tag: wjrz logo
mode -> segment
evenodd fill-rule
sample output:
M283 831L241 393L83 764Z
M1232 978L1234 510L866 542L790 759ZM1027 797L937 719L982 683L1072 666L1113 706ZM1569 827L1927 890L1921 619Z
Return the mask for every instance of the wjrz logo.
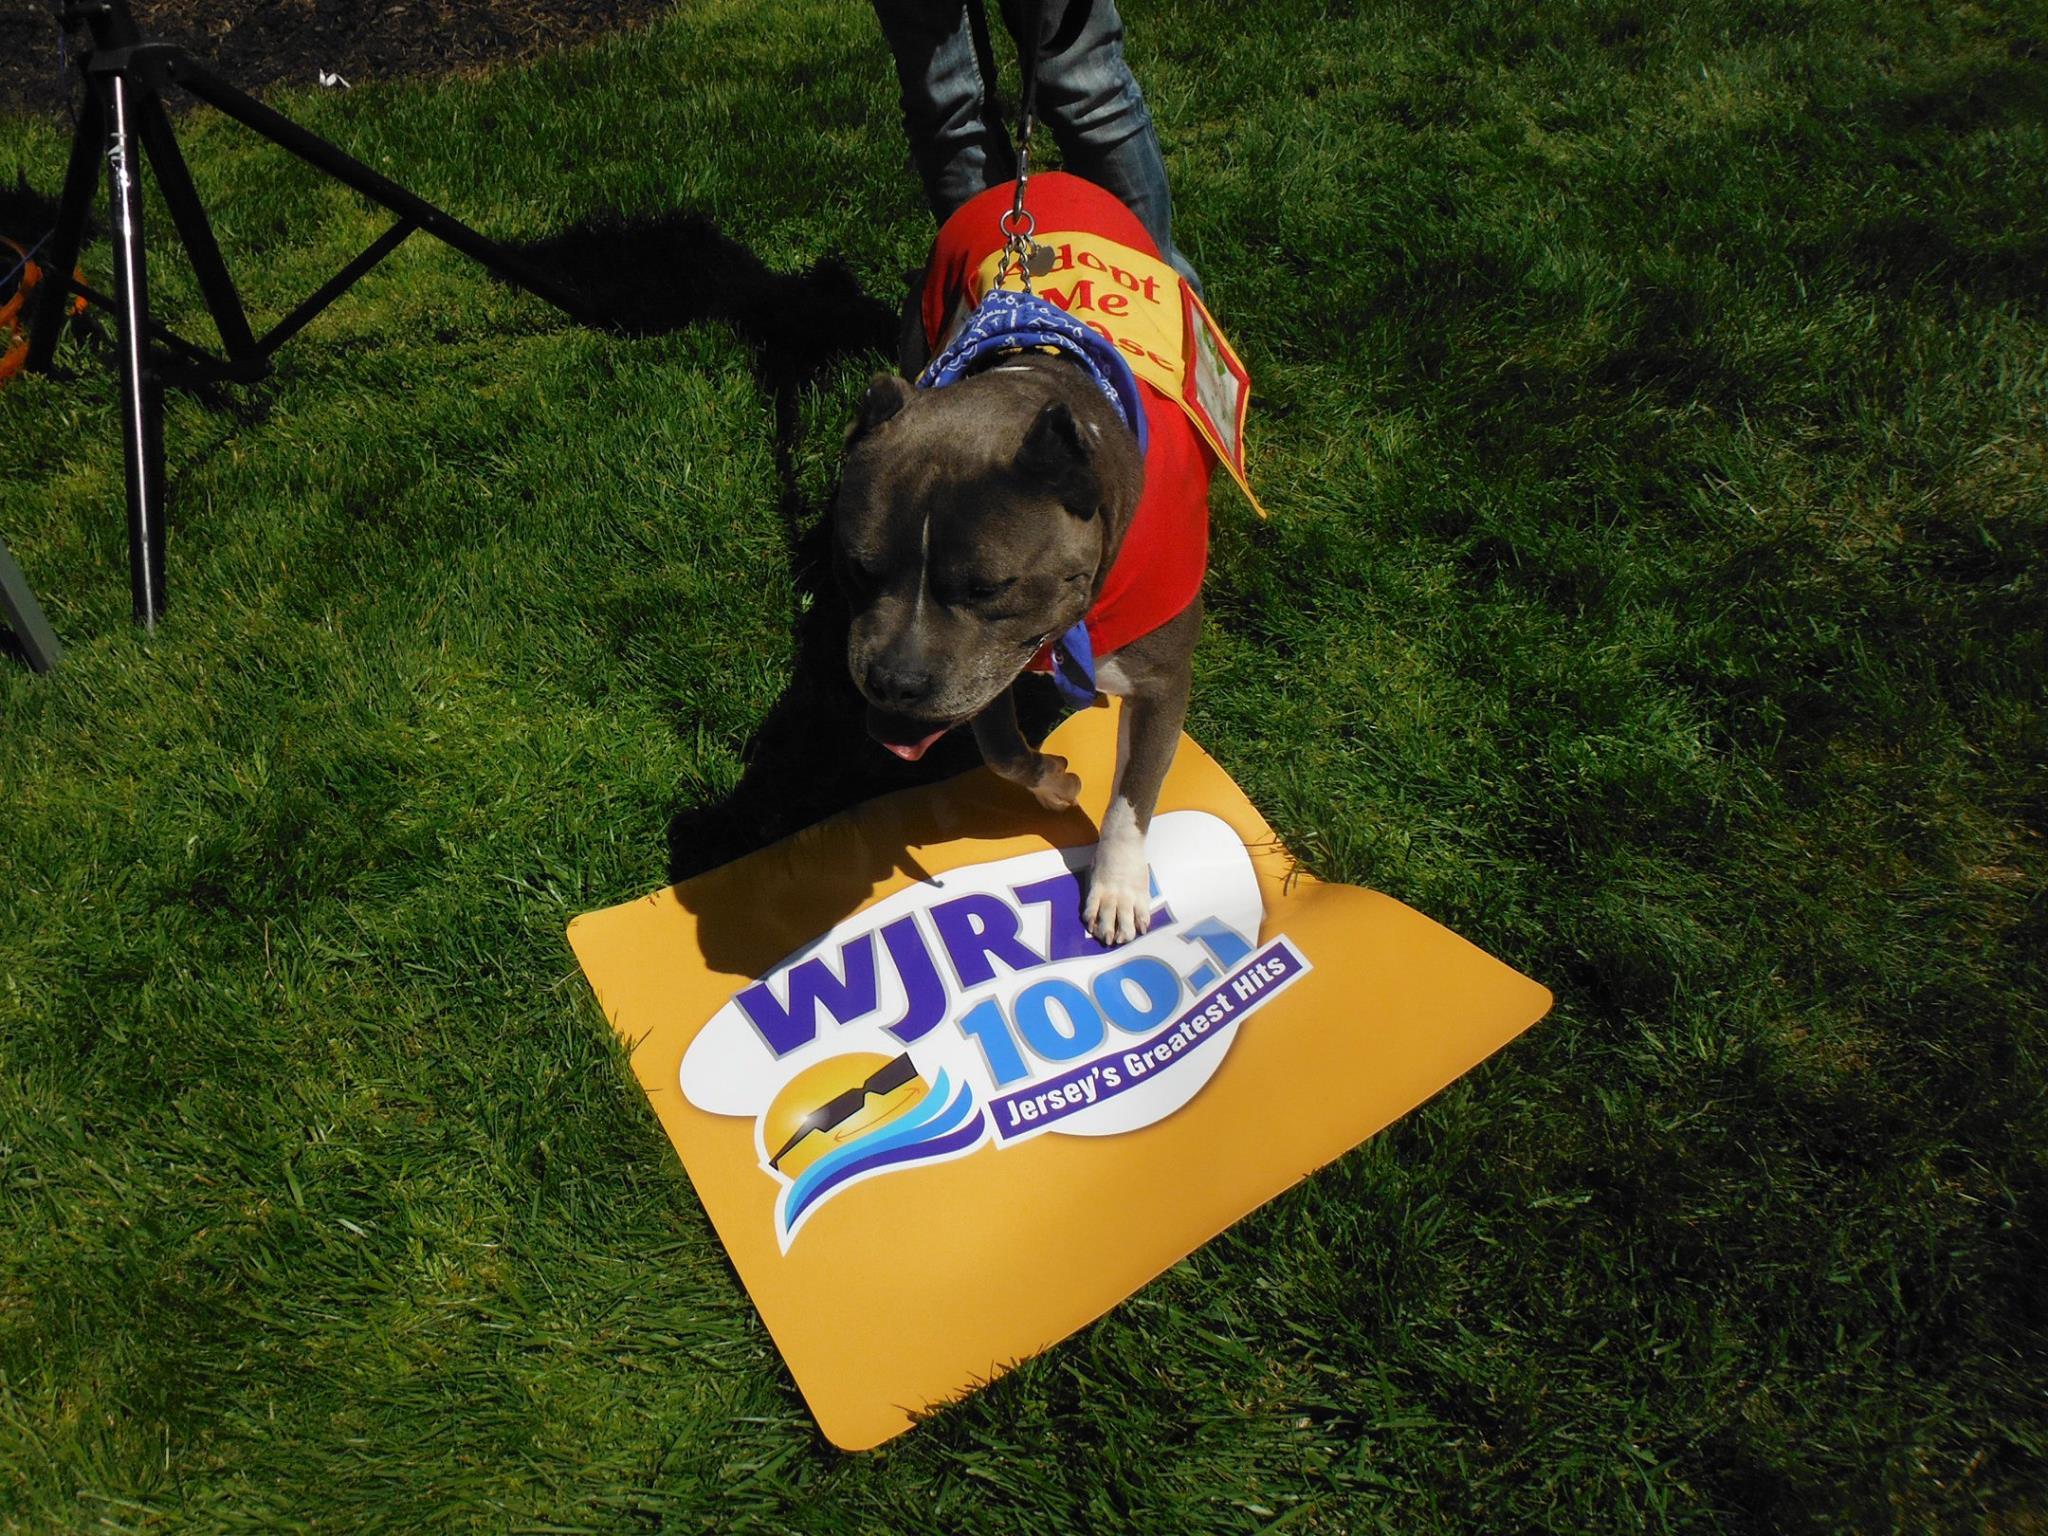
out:
M1087 851L1050 850L958 870L900 892L848 918L736 994L691 1043L679 1075L688 1101L708 1112L753 1117L760 1167L779 1186L774 1217L783 1247L828 1199L885 1172L962 1157L985 1145L1008 1146L1043 1133L1107 1137L1153 1123L1185 1105L1216 1071L1245 1018L1310 968L1284 936L1259 942L1263 906L1247 850L1225 822L1202 812L1172 812L1155 819L1149 840L1157 902L1148 934L1114 951L1095 943L1080 923Z

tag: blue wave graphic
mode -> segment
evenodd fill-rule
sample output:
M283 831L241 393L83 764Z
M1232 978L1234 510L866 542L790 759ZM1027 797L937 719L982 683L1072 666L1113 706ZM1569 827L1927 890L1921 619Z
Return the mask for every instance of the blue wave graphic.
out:
M875 1168L943 1155L974 1143L982 1133L983 1120L969 1085L953 1086L942 1068L930 1090L902 1119L832 1151L805 1170L784 1194L782 1204L784 1231L791 1231L806 1211L849 1180Z
M971 1148L983 1139L987 1131L987 1117L969 1104L970 1118L965 1124L949 1134L907 1146L873 1152L846 1166L835 1183L834 1189L863 1173L894 1165L935 1160L957 1151ZM810 1203L814 1204L832 1191L826 1191Z
M850 1165L880 1152L916 1146L946 1133L957 1125L963 1098L971 1110L971 1095L964 1088L956 1095L943 1068L929 1092L901 1119L828 1153L800 1175L784 1198L790 1224L826 1192L844 1182L851 1172Z

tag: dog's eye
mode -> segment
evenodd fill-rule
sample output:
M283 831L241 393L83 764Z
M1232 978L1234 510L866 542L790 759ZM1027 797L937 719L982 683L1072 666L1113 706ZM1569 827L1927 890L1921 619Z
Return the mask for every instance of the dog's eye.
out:
M993 600L1015 585L1015 578L1006 578L999 580L972 580L967 583L965 590L965 596L970 603L979 604L988 602Z
M840 567L843 577L857 589L864 591L872 589L877 582L878 570L874 565L849 552L841 550L840 555Z

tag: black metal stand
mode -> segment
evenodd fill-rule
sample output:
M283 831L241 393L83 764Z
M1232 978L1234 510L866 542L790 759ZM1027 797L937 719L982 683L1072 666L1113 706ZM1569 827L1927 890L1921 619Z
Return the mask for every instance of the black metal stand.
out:
M273 354L416 230L425 231L586 324L604 323L579 297L540 275L511 252L217 77L178 46L143 40L124 0L82 0L64 7L59 16L66 30L87 29L91 45L79 62L86 87L46 265L51 278L40 286L29 319L31 345L26 367L49 373L65 318L63 301L73 292L115 313L134 618L152 628L165 609L162 388L190 383L253 382L267 375ZM177 86L399 216L388 230L261 337L255 337L179 148L161 98L165 86ZM140 174L146 157L220 337L224 357L211 354L155 322L149 311ZM108 168L116 292L111 299L72 279L102 159Z

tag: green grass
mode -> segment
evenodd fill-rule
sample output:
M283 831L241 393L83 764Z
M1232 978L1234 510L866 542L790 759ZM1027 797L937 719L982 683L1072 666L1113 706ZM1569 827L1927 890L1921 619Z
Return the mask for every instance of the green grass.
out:
M63 1530L1975 1531L2010 1536L2048 1527L2048 1116L2043 1113L2048 497L2048 19L2037 6L1807 3L1168 6L1130 1L1131 53L1162 125L1186 247L1265 397L1252 448L1270 525L1223 493L1191 726L1318 875L1389 890L1555 988L1557 1013L1500 1058L1172 1270L1093 1327L876 1455L846 1459L820 1442L573 965L564 921L662 883L668 819L732 788L741 746L788 676L793 613L769 410L744 339L720 324L641 341L587 333L417 239L283 354L278 376L228 412L172 401L172 619L153 636L128 626L117 424L105 374L0 389L0 526L72 650L51 678L0 665L0 1527ZM863 6L698 4L644 33L493 77L282 98L289 109L496 235L526 239L606 211L701 211L779 271L837 254L887 300L930 234L899 140L888 61ZM183 132L252 309L278 314L381 227L353 198L198 115ZM814 503L830 488L839 425L877 355L840 363L798 399L797 480ZM58 181L58 126L0 120L0 180ZM195 305L166 241L154 274L169 311Z

